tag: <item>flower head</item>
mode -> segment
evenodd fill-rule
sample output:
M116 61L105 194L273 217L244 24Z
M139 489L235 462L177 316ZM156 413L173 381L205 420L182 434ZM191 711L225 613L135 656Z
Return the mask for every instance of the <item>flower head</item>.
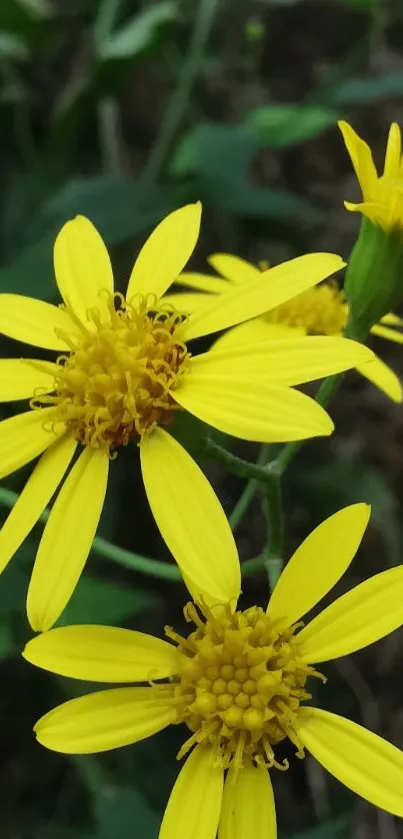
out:
M162 462L173 462L173 519L190 500L182 498L182 473L191 468L191 458L167 431L176 411L187 410L210 425L235 436L256 441L286 441L331 433L333 425L323 408L291 386L347 368L372 355L356 343L337 339L299 340L285 350L272 342L257 346L232 348L231 354L214 350L193 357L188 342L256 315L322 280L343 264L337 256L317 253L290 261L275 269L271 285L262 296L260 283L235 290L230 296L190 317L164 302L163 295L185 266L197 242L201 211L200 203L178 209L159 224L144 245L133 267L125 297L115 292L111 261L102 239L89 220L80 216L64 225L54 244L55 278L64 303L58 307L25 296L0 294L0 333L60 353L54 364L37 360L5 359L0 362L0 400L30 399L30 409L0 423L1 479L44 452L0 534L0 567L4 568L62 482L77 448L80 454L61 486L40 543L28 592L27 611L33 629L46 630L56 621L74 589L89 552L103 506L111 460L128 443L139 444L142 471L149 500L158 522Z
M190 835L202 839L238 835L243 823L253 826L255 839L266 839L269 824L275 836L275 811L269 770L289 768L278 754L278 743L289 737L300 759L307 749L332 773L359 795L395 814L402 816L403 753L376 735L339 715L304 704L311 699L312 679L326 679L317 666L376 641L403 623L403 571L401 567L382 572L335 600L304 626L300 619L329 592L348 567L360 543L369 518L369 508L363 503L341 509L313 531L296 551L283 572L266 608L255 606L243 610L236 605L240 592L240 565L231 533L223 513L218 514L205 490L195 497L193 516L182 521L180 542L176 556L193 601L183 611L190 630L182 635L166 626L166 641L126 629L97 626L73 626L54 629L28 642L23 656L38 667L69 677L111 683L148 682L149 686L119 687L76 698L47 713L34 727L39 742L53 750L69 753L97 752L137 742L171 724L182 724L185 738L177 758L186 758L169 800L160 831L160 839L183 839Z
M299 335L318 336L342 336L349 317L349 304L343 292L335 282L330 281L312 287L264 313L260 317L234 327L218 339L216 346L229 351L232 345L243 342L262 341L269 339L294 338ZM178 279L178 283L185 288L184 292L169 293L166 299L176 306L180 306L192 313L208 305L212 295L222 295L239 285L254 281L259 277L262 284L270 283L271 274L268 270L267 263L261 264L257 267L243 259L229 254L213 254L208 261L221 277L185 272ZM369 362L357 367L358 372L371 381L395 402L401 402L403 398L402 386L396 374L375 355ZM403 320L393 313L384 316L371 330L372 334L403 345Z
M344 287L350 307L350 319L354 335L365 337L372 326L403 301L403 285L402 281L403 263L403 159L401 151L401 134L399 126L395 123L391 125L388 139L383 174L378 176L369 146L359 137L348 123L341 121L339 125L362 192L362 203L345 202L345 209L362 214L361 228L348 262Z
M394 122L390 127L385 157L383 173L378 175L373 159L371 150L367 143L359 137L352 127L346 121L339 121L339 126L349 155L362 192L362 203L345 202L345 206L348 210L361 213L374 223L386 231L397 229L403 230L403 161L401 145L401 134L400 127Z

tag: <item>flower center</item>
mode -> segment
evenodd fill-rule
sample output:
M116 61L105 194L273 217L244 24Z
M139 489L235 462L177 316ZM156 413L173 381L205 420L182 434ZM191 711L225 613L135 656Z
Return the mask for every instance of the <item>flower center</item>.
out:
M348 311L348 305L345 300L343 292L339 290L337 286L328 283L309 289L297 297L293 298L270 311L264 316L267 321L273 323L280 323L292 327L302 327L308 335L341 335L347 323Z
M158 305L155 298L139 296L127 303L120 294L108 297L108 317L102 321L98 309L89 310L88 317L90 323L88 327L77 321L81 334L78 340L63 333L62 337L71 348L71 354L57 358L58 372L55 378L55 393L50 395L35 395L30 407L55 406L54 422L64 422L75 438L85 445L111 450L140 438L157 425L167 426L172 420L174 411L180 409L170 394L187 368L190 355L182 339L184 316Z
M180 673L170 686L177 711L177 722L184 722L193 733L179 752L179 759L196 743L207 742L217 747L217 761L226 768L233 764L237 768L242 768L244 759L252 759L269 767L288 768L288 763L279 764L275 759L273 747L287 737L296 745L298 756L304 757L303 745L299 738L297 728L297 713L301 701L312 698L304 688L308 675L325 678L298 657L298 638L293 634L300 624L290 627L280 620L273 621L261 607L251 607L245 611L232 613L229 606L213 610L203 605L200 613L194 604L190 603L185 608L184 613L187 620L195 623L196 629L185 639L169 627L165 629L166 635L178 644L180 655Z

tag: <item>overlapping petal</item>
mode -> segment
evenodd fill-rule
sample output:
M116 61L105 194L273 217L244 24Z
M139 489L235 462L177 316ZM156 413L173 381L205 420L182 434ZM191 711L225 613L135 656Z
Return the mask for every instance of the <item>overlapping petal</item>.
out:
M149 504L161 534L184 576L193 597L199 600L201 595L211 603L223 603L230 602L235 605L240 593L240 567L237 551L231 530L220 503L206 477L195 462L181 445L163 429L158 428L142 441L140 448L142 473Z
M187 759L180 772L170 796L164 815L158 839L200 839L216 839L223 791L224 770L214 764L214 750L208 746L198 745Z
M7 419L0 422L0 480L28 463L56 442L65 432L65 425L60 423L56 428L51 424L54 411L53 407L37 410L30 410Z
M403 392L401 383L398 377L391 368L376 356L372 361L358 366L356 371L366 378L379 389L385 393L391 400L397 403L401 403L403 399Z
M365 141L361 139L350 125L344 121L339 121L338 125L340 129L349 155L352 163L364 197L364 201L368 200L372 194L377 182L378 178L377 172L373 161L371 149Z
M270 269L269 281L265 282L268 272L258 273L254 280L234 286L233 290L213 300L211 304L191 316L186 327L185 339L187 340L212 333L265 313L325 279L343 267L345 262L337 255L325 253L317 253L301 256Z
M152 735L174 722L175 712L173 705L165 704L162 695L152 687L128 687L102 691L70 700L47 713L36 723L34 730L38 741L48 749L69 754L85 754L101 752L135 743Z
M108 252L102 238L92 223L83 216L78 216L63 226L56 239L54 247L54 265L57 284L62 297L65 303L85 325L88 325L88 309L97 308L103 318L108 315L108 302L114 289L114 284L112 268Z
M211 302L211 295L197 292L184 292L182 293L169 293L165 295L162 301L168 307L172 306L178 312L187 316Z
M238 346L234 341L230 349L218 342L211 350L192 359L191 380L207 386L210 382L215 384L232 376L249 376L250 380L268 381L272 384L292 386L301 384L341 372L354 366L368 362L372 364L373 352L357 342L340 337L315 336L311 337L289 337L289 339L258 341L248 344L241 342ZM185 378L180 388L186 388L189 379Z
M389 328L380 324L376 324L371 328L371 333L377 336L387 340L393 343L403 344L403 333L398 331L394 329Z
M262 316L239 324L229 329L215 341L214 348L222 350L230 351L237 348L242 344L282 340L287 339L294 339L306 335L306 330L299 327L292 327L282 323L274 323L267 320Z
M201 292L217 294L223 293L231 289L231 284L227 282L224 278L195 272L182 272L177 280L177 284Z
M126 295L128 302L135 294L155 294L159 299L172 283L176 280L188 261L195 247L199 235L201 215L201 203L197 202L183 207L169 214L154 230L146 241L137 258L130 277Z
M18 499L0 531L0 572L2 572L35 524L56 490L68 467L75 450L77 443L69 434L66 434L45 452L33 470Z
M7 359L0 359L0 401L4 402L24 399L32 397L36 388L40 388L42 392L51 392L54 388L54 376L57 371L57 365L50 362L36 361L29 361L25 359Z
M315 708L299 708L298 733L306 747L321 764L340 781L353 791L375 805L399 817L403 817L403 752L387 741L357 724L335 714Z
M314 529L296 550L283 571L270 599L268 611L273 618L284 618L291 624L297 621L324 597L333 587L345 572L353 558L360 544L369 520L370 507L362 502L343 508L327 519ZM300 639L306 630L302 630L299 636Z
M399 177L401 157L401 134L399 125L396 123L392 123L389 130L386 152L385 157L384 171L383 173L385 178L394 180Z
M0 333L19 341L46 349L65 351L69 346L58 331L73 335L77 334L77 328L67 312L61 308L30 297L14 294L0 294Z
M325 609L304 628L298 636L301 643L300 653L303 659L311 663L330 660L356 651L373 643L403 625L403 566L399 566L373 576L339 598Z
M71 678L97 682L122 682L148 681L166 678L178 671L178 657L177 648L163 640L141 632L114 627L94 625L71 626L59 627L39 635L28 642L23 653L24 658L34 665L51 672Z
M248 372L233 372L224 379L220 376L198 376L197 369L191 370L182 380L172 395L181 406L203 421L224 432L249 441L266 442L283 442L330 434L333 429L333 423L324 409L306 395L290 388L276 385L261 380L255 381Z
M109 461L107 453L87 447L73 467L62 487L56 500L45 528L39 547L28 591L27 604L27 612L29 621L34 631L44 631L50 628L58 618L68 601L77 583L89 553L103 507L108 477Z
M257 276L261 276L262 272L255 266L241 257L226 253L214 253L207 260L215 270L230 282L235 284L239 284L256 279Z
M256 766L250 762L240 771L230 770L225 781L218 835L218 839L272 839L276 839L277 834L275 800L270 776L265 766L261 765Z

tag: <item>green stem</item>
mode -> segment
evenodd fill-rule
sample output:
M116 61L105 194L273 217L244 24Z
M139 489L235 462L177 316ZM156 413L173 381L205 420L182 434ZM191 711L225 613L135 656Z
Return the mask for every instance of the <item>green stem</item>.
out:
M183 62L176 87L169 102L162 122L161 127L142 174L142 183L150 183L157 179L168 155L186 110L195 83L199 73L217 5L217 0L199 0L189 44L188 52Z
M314 400L324 407L327 405L331 397L340 385L344 376L344 372L327 378L322 383ZM279 455L276 460L277 468L282 475L286 469L297 454L305 441L299 441L286 444Z
M264 465L259 465L259 463L251 463L233 454L209 438L205 441L204 448L204 454L208 457L223 463L230 472L242 478L253 479L265 485L269 483L273 480L273 474L276 470L276 460L272 463Z
M327 406L331 398L344 380L345 372L327 377L322 383L315 397L315 401L324 407ZM300 441L286 444L276 460L276 463L279 473L283 474L302 446L304 441ZM344 331L344 337L355 340L361 343L365 343L369 333L369 329L354 322L350 314L350 318Z
M171 581L180 581L182 578L179 570L177 566L136 554L119 547L100 537L95 537L92 548L97 554L138 573ZM19 497L18 494L6 488L0 487L0 504L9 509L13 508ZM49 509L45 509L38 520L42 523L46 523L50 513Z
M234 507L233 511L229 517L229 521L232 529L235 532L239 524L244 517L252 501L259 483L256 479L251 479L246 484L244 489ZM257 465L260 466L266 465L270 458L271 444L262 444L257 461Z
M271 482L266 485L265 508L268 532L267 548L265 552L265 565L269 581L270 589L272 592L281 574L284 561L284 520L282 503L281 482L281 474L274 474Z

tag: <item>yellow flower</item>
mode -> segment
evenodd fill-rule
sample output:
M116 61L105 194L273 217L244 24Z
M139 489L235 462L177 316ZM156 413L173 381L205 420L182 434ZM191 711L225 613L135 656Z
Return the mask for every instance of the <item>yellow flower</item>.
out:
M193 599L183 611L190 630L182 636L169 626L164 629L168 642L136 631L104 626L73 626L57 628L32 639L25 648L24 657L38 667L70 678L115 683L149 682L149 686L118 687L75 698L50 711L34 726L38 741L49 749L66 753L98 752L134 743L172 724L183 724L185 740L177 758L187 757L170 796L161 827L160 839L215 839L217 828L220 839L249 835L259 839L275 836L275 810L269 770L288 768L288 761L280 761L276 745L289 737L300 759L308 749L324 767L355 792L390 812L403 817L403 752L372 732L334 713L302 704L311 698L310 683L314 678L327 681L316 666L367 646L403 624L403 567L381 572L335 600L304 627L300 619L325 597L346 571L360 543L369 518L369 506L360 503L342 509L318 526L298 548L283 572L266 609L256 606L237 610L241 576L238 555L228 523L201 482L192 483L190 474L183 491L192 490L193 512L175 525L178 533L175 556Z
M271 309L260 317L234 327L218 340L216 346L229 351L234 344L280 338L294 338L298 335L318 335L341 336L347 323L349 307L344 295L337 285L330 282L309 289ZM212 294L216 296L225 293L245 283L254 282L260 277L262 287L272 281L265 262L258 268L245 260L229 254L213 254L208 261L221 276L217 277L184 271L178 279L179 284L193 290L165 295L168 302L189 312L197 311L209 303ZM360 374L368 379L394 401L400 403L403 399L403 390L399 379L389 367L374 355L371 360L356 368ZM403 326L403 320L393 313L384 316L379 323L371 327L371 333L390 341L403 345L403 333L398 328Z
M34 630L46 630L55 622L72 594L89 552L103 506L111 459L122 445L139 441L142 473L152 510L161 491L161 463L172 459L176 483L173 489L175 522L186 514L192 501L182 494L182 474L191 458L166 430L177 410L185 409L218 429L251 441L282 441L332 433L333 425L325 410L290 386L344 369L368 357L360 345L340 339L299 340L285 350L272 343L265 346L232 349L231 354L214 350L192 357L187 342L253 316L321 280L343 264L338 256L314 253L283 264L272 272L273 281L262 296L260 283L237 290L214 306L189 318L159 300L184 267L196 244L200 224L201 204L193 204L173 212L155 229L139 254L130 277L126 297L114 292L112 268L106 247L92 224L82 216L64 225L56 240L54 254L56 279L64 304L61 308L31 298L6 294L0 295L0 332L16 339L61 353L56 363L10 359L0 361L0 400L31 398L30 409L0 423L1 479L45 451L0 533L1 568L5 566L55 492L69 467L77 446L84 447L60 489L41 540L29 588L27 603L28 618Z
M346 209L355 212L359 212L386 231L390 231L396 228L403 229L403 161L401 145L401 134L399 126L395 123L391 123L387 144L383 173L379 177L374 163L371 150L367 143L359 137L351 126L345 120L338 123L362 192L362 203L345 202Z

